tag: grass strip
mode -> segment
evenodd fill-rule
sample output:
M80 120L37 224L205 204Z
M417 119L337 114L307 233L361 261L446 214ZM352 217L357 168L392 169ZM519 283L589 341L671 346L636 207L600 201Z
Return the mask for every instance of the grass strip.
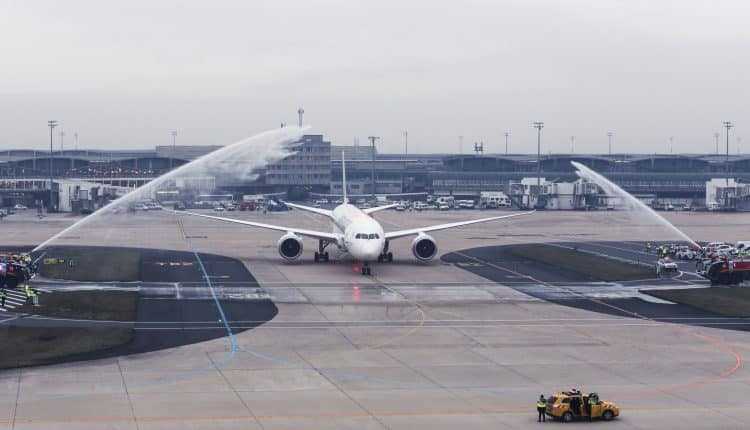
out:
M712 287L708 288L697 288L665 290L649 290L641 292L658 298L681 304L687 305L710 312L730 317L746 317L750 316L750 289L739 287Z
M648 267L637 264L632 264L603 256L564 247L545 244L524 244L510 246L507 252L516 257L568 270L591 279L603 281L625 281L655 278L653 270Z

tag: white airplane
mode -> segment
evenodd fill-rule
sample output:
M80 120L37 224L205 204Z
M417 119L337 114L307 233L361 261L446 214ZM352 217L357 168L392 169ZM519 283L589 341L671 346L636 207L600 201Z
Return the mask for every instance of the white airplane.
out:
M279 253L285 260L296 260L301 256L303 249L302 235L319 240L319 246L314 258L316 262L330 260L326 248L333 243L338 249L349 254L354 260L362 262L362 275L371 275L370 262L391 262L394 256L389 250L389 241L408 236L416 236L411 245L413 255L421 262L431 261L437 254L438 249L435 239L425 233L530 214L534 211L436 225L395 231L385 232L381 224L370 214L398 206L391 204L361 210L348 202L346 179L346 170L342 153L343 203L332 210L311 207L285 202L287 206L321 215L330 219L333 225L333 231L329 233L293 227L288 227L183 211L174 213L195 216L219 221L285 232L277 244Z

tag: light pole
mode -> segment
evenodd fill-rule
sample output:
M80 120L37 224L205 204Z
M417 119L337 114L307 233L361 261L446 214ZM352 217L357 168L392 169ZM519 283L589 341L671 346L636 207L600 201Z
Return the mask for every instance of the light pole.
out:
M372 195L372 199L375 200L376 198L376 191L375 170L375 160L376 162L375 144L376 140L381 139L376 136L369 136L368 138L371 143L371 175Z
M570 136L571 150L571 154L574 154L574 150L575 136Z
M170 159L170 172L173 168L174 160L176 152L176 141L177 131L173 130L169 132L172 138L172 151Z
M505 141L505 154L508 155L509 151L509 139L511 135L511 131L509 130L505 132L504 131Z
M673 152L673 144L674 138L675 137L671 136L669 138L669 153L672 154Z
M731 121L723 121L723 125L726 130L726 153L725 162L726 184L727 189L729 185L729 137L730 131L734 126Z
M538 145L537 158L537 193L541 195L541 131L544 126L544 122L540 121L533 122L533 127L537 129L537 133L538 137L537 141Z
M608 131L607 133L608 139L608 153L611 158L612 155L612 141L614 134L612 131Z
M49 170L49 202L47 210L49 212L52 207L53 203L53 175L52 171L53 165L53 129L58 125L58 121L54 120L48 121L48 125L50 129L50 147Z
M77 153L78 147L78 133L76 132L74 132L74 149ZM75 163L73 155L72 157L71 155L70 160L71 171L75 169Z

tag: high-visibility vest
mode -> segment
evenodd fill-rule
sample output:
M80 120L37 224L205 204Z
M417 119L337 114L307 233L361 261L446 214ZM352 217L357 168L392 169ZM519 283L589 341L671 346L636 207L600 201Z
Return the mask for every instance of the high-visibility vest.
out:
M537 408L545 408L546 406L545 402L541 401L538 401L537 404Z

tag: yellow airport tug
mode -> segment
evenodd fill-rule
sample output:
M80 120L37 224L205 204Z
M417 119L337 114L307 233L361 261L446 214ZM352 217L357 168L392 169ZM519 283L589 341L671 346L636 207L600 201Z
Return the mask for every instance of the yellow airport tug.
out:
M547 399L546 414L554 419L558 419L564 422L571 422L577 420L601 419L607 421L611 420L620 415L619 407L612 402L600 400L597 393L582 394L580 391L574 389L566 392L556 392Z

